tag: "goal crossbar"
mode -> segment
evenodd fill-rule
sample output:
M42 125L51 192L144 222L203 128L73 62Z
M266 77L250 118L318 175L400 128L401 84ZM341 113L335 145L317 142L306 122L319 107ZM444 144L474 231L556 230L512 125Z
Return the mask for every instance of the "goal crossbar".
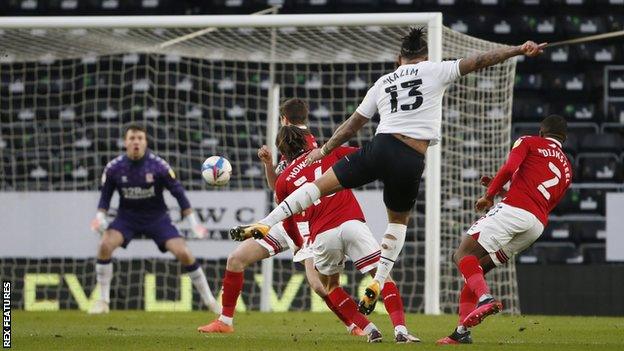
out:
M441 27L442 13L389 13L379 14L369 13L367 14L330 14L272 15L268 16L232 15L146 16L69 16L47 17L0 17L0 28L29 28L33 29L56 28L63 28L67 29L76 28L169 28L193 28L216 27L225 28L248 27L282 27L295 26L299 27L316 26L364 26L387 25L426 25L430 29L434 27Z

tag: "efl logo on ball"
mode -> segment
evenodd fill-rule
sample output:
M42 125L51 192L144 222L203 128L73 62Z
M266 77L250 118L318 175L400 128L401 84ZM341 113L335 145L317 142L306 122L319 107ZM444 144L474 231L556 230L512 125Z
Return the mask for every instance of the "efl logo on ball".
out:
M228 183L232 172L232 168L230 162L226 159L220 156L212 156L205 160L202 166L202 176L205 181L209 184L215 186L220 186L224 185Z

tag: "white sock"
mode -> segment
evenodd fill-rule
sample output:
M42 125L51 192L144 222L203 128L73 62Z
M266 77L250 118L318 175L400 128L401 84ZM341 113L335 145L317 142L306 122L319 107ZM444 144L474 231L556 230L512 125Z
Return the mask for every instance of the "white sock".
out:
M354 323L350 323L352 324L348 326L347 329L349 333L354 329L357 327Z
M458 325L460 326L457 326L456 331L458 334L462 334L466 332L467 330L468 329L464 326L462 325Z
M213 295L211 291L203 270L200 266L196 269L188 273L194 287L199 292L201 297L204 304L212 310L212 309L216 307L216 300ZM216 313L220 313L220 311L212 311Z
M316 201L320 199L320 189L313 183L306 183L288 196L266 217L259 222L265 224L271 227L280 222L293 215L301 212L311 206Z
M377 329L377 327L371 322L363 330L365 334L370 334L372 331Z
M389 223L385 233L391 235L397 239L389 239L384 236L381 245L381 256L374 279L380 283L380 287L383 288L384 283L393 267L393 266L401 251L404 244L407 229L406 225L393 223Z
M110 302L110 289L113 272L113 267L110 261L107 263L96 263L96 280L100 287L100 299L108 303Z
M222 315L220 315L218 319L224 323L230 326L234 325L233 324L233 317L229 317Z
M399 334L409 335L407 328L403 325L399 325L394 328L394 330L395 336Z

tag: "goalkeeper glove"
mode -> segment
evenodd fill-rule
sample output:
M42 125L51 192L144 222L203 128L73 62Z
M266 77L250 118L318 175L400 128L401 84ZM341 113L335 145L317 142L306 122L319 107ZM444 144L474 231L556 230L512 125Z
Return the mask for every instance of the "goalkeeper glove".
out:
M201 224L197 215L195 212L192 212L186 217L190 225L193 236L195 238L201 239L205 237L207 233L207 229Z
M103 234L106 229L107 229L109 224L106 218L106 213L99 211L98 210L94 218L91 223L91 228L94 232L98 232L99 234Z

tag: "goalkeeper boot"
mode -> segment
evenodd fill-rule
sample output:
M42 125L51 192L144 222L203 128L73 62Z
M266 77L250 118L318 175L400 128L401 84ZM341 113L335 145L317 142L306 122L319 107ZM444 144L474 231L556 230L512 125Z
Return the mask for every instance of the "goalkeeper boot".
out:
M473 342L471 336L470 331L466 331L463 333L458 333L456 329L452 334L448 336L441 339L437 340L436 345L445 345L466 344L470 344Z
M249 238L261 239L268 235L270 228L269 226L264 224L258 223L254 223L254 224L242 226L238 226L230 229L230 235L233 241L243 241Z
M231 333L235 332L233 326L227 324L218 319L214 320L214 321L207 325L201 326L197 328L198 332L203 333Z
M381 343L382 341L382 335L379 330L375 329L373 329L368 335L367 342L370 343Z
M495 314L501 311L503 306L501 302L496 300L490 296L477 304L477 307L461 322L466 328L470 328L475 326L479 324L487 317Z
M103 300L97 300L91 307L88 312L88 314L105 314L109 313L110 309L109 308L109 303Z
M359 303L359 312L365 315L368 315L374 311L381 289L379 282L375 280L373 280L366 289L364 295Z
M395 341L397 344L414 343L418 343L422 341L419 338L412 335L408 333L404 333L400 332L395 335Z

